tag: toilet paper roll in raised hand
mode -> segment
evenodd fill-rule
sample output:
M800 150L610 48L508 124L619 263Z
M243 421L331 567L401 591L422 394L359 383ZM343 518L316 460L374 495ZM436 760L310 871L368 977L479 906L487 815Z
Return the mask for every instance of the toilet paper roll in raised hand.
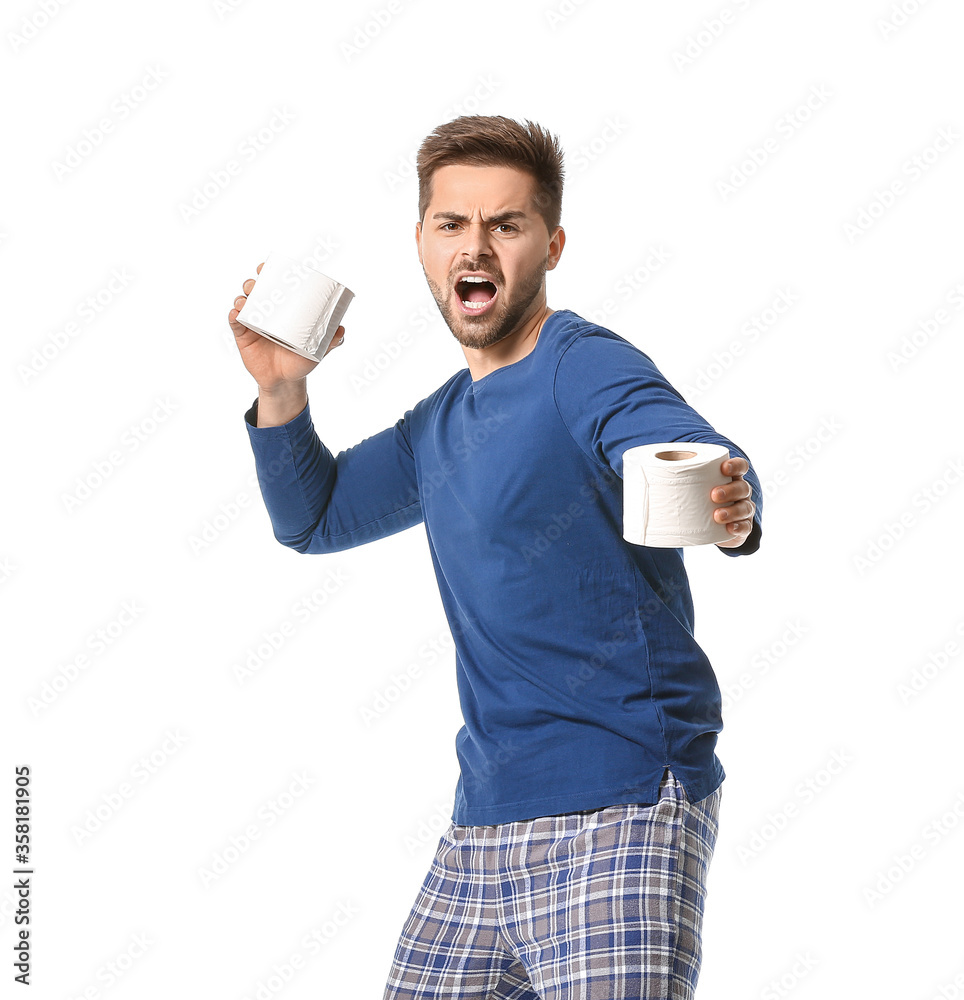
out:
M683 442L672 442L630 448L623 453L623 537L631 543L655 547L677 547L723 542L730 538L726 524L717 523L712 515L719 505L711 500L711 492L715 487L731 483L732 477L721 474L720 464L730 456L727 447L714 444Z
M354 295L347 287L318 271L282 254L272 252L267 256L253 288L236 320L261 335L306 358L320 360L327 350Z

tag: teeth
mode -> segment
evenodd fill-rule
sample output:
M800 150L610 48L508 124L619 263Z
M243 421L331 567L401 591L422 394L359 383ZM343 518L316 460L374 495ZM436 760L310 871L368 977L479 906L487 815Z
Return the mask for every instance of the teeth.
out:
M463 305L468 309L479 310L487 306L492 301L490 300L482 302L471 302L467 300L462 300Z
M480 283L488 281L488 279L476 276L466 276L460 280L468 282Z

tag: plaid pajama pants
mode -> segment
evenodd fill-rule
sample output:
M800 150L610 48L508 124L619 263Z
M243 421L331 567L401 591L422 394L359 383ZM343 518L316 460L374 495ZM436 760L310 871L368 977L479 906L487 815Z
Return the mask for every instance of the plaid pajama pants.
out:
M476 1000L691 1000L698 980L701 958L701 930L707 872L716 844L721 787L697 803L690 803L672 772L666 768L656 804L627 804L487 826L448 826L401 934L382 1000L438 1000L458 997Z

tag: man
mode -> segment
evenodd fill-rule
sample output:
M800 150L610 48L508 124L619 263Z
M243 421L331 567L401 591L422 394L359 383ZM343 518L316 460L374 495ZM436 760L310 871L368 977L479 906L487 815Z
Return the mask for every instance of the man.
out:
M566 238L561 226L562 154L556 139L537 125L497 116L467 116L438 127L418 151L419 217L415 235L420 261L442 316L462 347L468 365L390 427L335 456L320 442L310 420L305 378L315 364L238 325L236 315L255 282L248 278L229 316L244 363L259 385L258 399L245 416L265 503L278 541L306 553L339 551L423 522L456 652L456 676L464 722L455 742L461 770L452 819L400 936L384 1000L470 997L485 1000L568 1000L691 997L699 974L705 878L715 845L723 769L714 751L721 724L721 694L712 669L693 637L693 607L680 550L629 545L622 537L622 452L631 447L665 440L726 444L732 456L720 468L732 481L711 494L731 538L717 546L729 556L753 553L760 542L761 487L745 455L690 408L644 353L628 341L568 310L548 309L544 274L558 263Z

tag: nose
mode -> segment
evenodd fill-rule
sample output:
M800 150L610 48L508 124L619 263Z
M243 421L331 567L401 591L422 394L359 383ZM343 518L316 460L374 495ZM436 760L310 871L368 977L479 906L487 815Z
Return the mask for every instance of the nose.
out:
M465 234L461 249L463 257L474 259L491 255L491 237L488 223L482 222L472 222L466 226Z

